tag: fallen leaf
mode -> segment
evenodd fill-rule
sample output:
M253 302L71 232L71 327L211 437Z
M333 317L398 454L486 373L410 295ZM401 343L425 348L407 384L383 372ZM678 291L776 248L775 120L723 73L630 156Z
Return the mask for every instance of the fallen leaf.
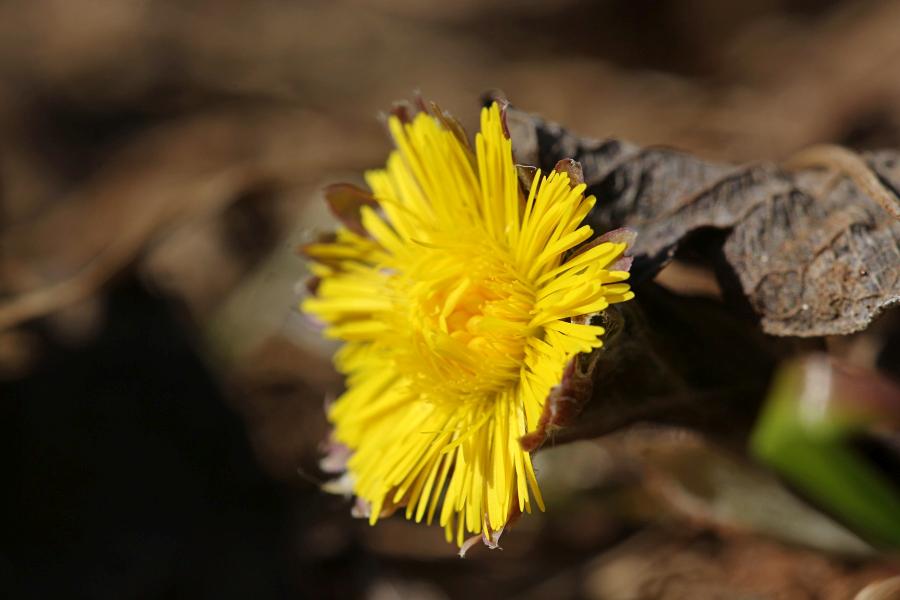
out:
M761 163L738 166L711 162L668 148L641 148L619 140L581 139L554 124L511 108L507 112L517 160L549 169L567 156L580 162L589 191L600 199L587 220L599 232L626 226L637 231L633 279L653 277L678 251L691 246L693 235L708 229L724 231L719 248L703 248L707 257L722 253L741 290L760 319L763 331L772 335L808 337L851 333L865 328L881 311L900 301L900 219L896 218L900 212L900 153L889 150L858 155L838 147L818 147L783 164Z

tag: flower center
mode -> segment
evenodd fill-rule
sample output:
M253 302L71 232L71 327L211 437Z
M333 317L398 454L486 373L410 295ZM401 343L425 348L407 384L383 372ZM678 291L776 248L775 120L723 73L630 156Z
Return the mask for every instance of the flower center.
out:
M506 252L486 251L479 245L471 244L464 248L425 248L412 269L398 278L398 299L405 304L412 350L397 359L420 393L439 396L454 395L485 397L502 390L519 380L528 338L536 334L535 328L529 326L535 302L535 290L518 275Z

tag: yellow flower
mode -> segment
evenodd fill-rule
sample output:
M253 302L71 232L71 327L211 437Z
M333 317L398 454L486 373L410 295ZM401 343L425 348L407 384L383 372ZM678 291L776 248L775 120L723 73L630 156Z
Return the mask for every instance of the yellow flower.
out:
M338 229L334 240L307 246L318 282L315 295L304 302L301 309L326 323L325 336L345 341L334 362L347 379L347 390L329 409L335 439L352 450L347 466L355 495L370 505L370 523L404 505L406 518L431 522L437 515L449 541L462 545L466 532L492 537L513 515L544 507L529 453L520 446L520 438L536 429L547 397L573 356L600 347L604 328L571 320L632 298L625 271L606 269L624 253L625 243L601 242L577 254L569 252L593 236L592 228L581 224L596 200L564 172L538 173L527 194L521 191L502 112L496 103L481 112L481 128L472 151L459 127L444 114L421 112L410 120L392 116L388 125L398 149L390 154L386 168L365 173L374 199L362 203L355 226Z

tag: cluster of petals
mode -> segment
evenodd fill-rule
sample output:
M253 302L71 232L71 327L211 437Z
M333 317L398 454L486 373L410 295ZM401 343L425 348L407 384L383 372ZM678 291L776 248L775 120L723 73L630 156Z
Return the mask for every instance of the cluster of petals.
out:
M358 191L351 215L333 237L305 247L316 282L314 294L303 302L302 309L324 324L324 335L344 342L334 358L337 369L346 376L346 391L328 408L335 442L347 450L346 480L372 522L399 509L415 521L440 522L448 540L462 545L468 534L479 534L491 541L515 515L544 507L530 453L520 440L537 428L549 394L574 356L600 348L604 329L584 317L631 298L627 268L622 266L626 242L600 241L583 221L596 201L566 170L538 171L527 189L520 181L501 107L495 103L481 111L481 128L472 146L459 126L440 110L422 111L414 116L392 115L388 123L396 146L383 169L365 173L370 192ZM332 206L341 214L348 206Z

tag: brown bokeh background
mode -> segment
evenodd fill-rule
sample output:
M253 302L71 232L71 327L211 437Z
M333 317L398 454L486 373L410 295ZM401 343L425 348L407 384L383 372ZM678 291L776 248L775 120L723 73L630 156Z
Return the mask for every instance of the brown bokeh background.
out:
M318 190L332 181L360 181L363 170L381 165L390 146L379 114L418 91L450 110L473 131L482 92L501 88L513 103L588 135L676 146L718 161L778 160L813 142L836 142L855 148L900 147L900 2L794 0L650 2L341 0L330 2L33 0L0 4L0 456L5 482L0 508L0 585L16 598L296 598L300 597L453 598L480 595L529 598L847 598L871 581L896 573L896 564L874 556L847 532L814 522L824 532L815 543L761 518L751 526L733 517L743 509L700 502L689 491L692 470L731 473L730 460L683 431L641 431L547 451L541 470L551 511L525 520L505 538L502 553L479 548L461 562L438 530L391 519L374 528L350 519L348 501L319 493L318 446L326 431L322 402L341 391L325 345L296 309L305 269L295 247L331 225ZM692 272L669 273L667 281L693 290ZM763 514L775 492L751 503ZM744 485L726 477L729 490Z

